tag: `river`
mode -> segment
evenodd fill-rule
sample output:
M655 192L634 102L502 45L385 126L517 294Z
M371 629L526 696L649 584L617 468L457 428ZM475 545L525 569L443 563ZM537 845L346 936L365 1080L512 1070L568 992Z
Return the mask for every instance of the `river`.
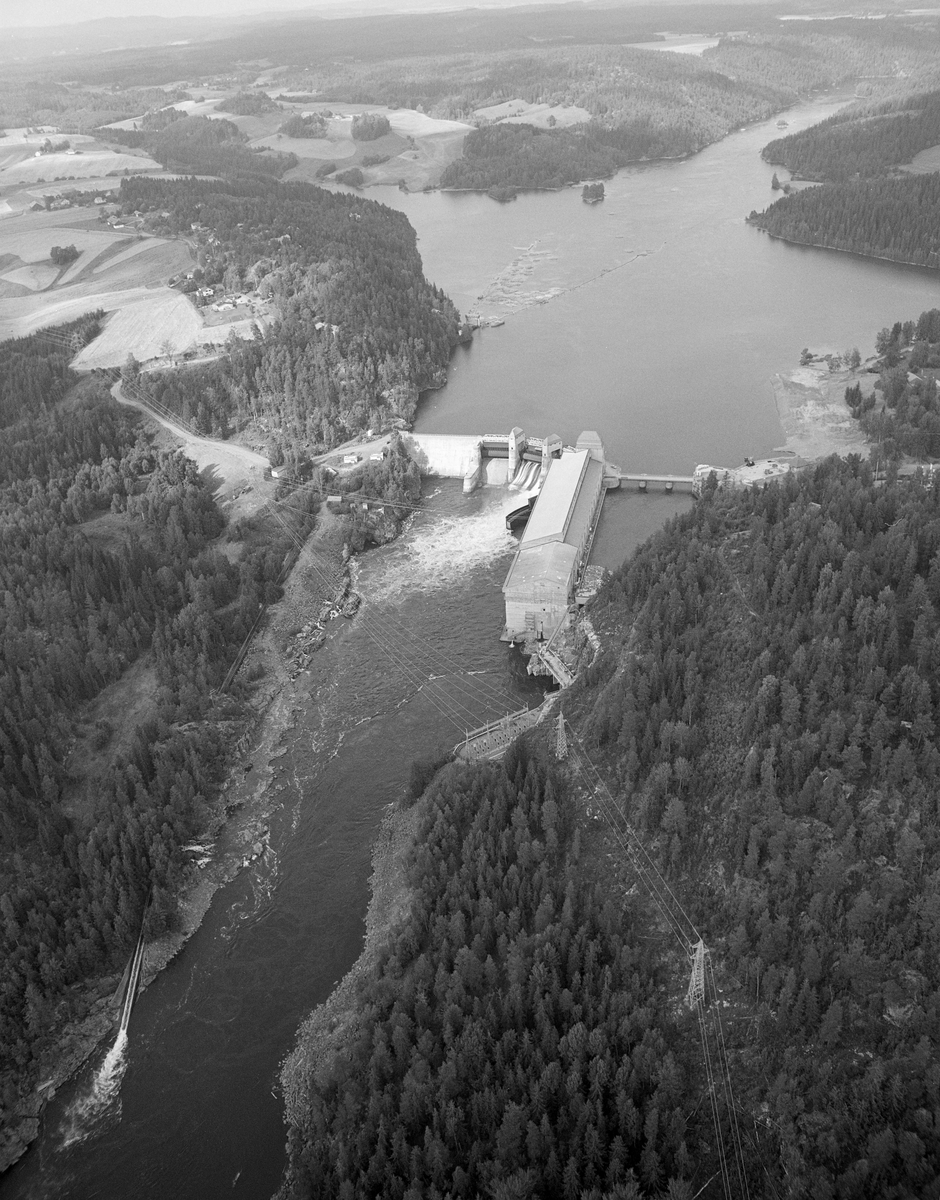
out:
M50 1104L35 1147L0 1183L3 1200L157 1200L268 1200L282 1175L285 1136L276 1086L278 1068L305 1013L328 995L361 948L371 844L385 807L402 794L411 760L457 741L460 723L538 698L517 657L500 644L502 581L513 547L500 518L506 497L494 489L464 499L456 482L439 487L397 543L363 557L359 586L367 600L361 617L337 629L314 663L323 686L301 701L273 778L278 801L267 854L218 892L203 925L172 964L143 994L131 1018L124 1073L115 1100L93 1122L75 1115L106 1050ZM698 461L732 466L781 443L769 377L796 364L801 347L869 350L876 330L938 304L940 277L929 272L772 242L742 219L771 200L770 175L757 152L778 131L772 121L738 133L690 160L628 168L608 183L605 203L586 207L577 189L524 196L505 206L475 195L370 193L405 212L418 230L426 271L462 308L506 318L456 354L448 386L423 400L419 431L498 432L518 423L534 434L557 432L568 441L586 427L600 431L611 459L635 470L689 473ZM594 558L612 566L687 498L612 494L606 502ZM819 102L787 114L791 129L803 128L834 108Z

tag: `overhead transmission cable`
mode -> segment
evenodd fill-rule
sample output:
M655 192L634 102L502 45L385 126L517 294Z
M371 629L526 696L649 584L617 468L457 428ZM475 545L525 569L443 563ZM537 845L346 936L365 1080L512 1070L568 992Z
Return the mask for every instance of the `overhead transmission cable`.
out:
M722 1003L710 954L693 922L662 875L637 834L613 799L597 768L572 729L568 726L567 744L570 754L598 804L599 811L636 868L639 877L669 927L692 959L693 967L688 999L697 1016L723 1190L727 1198L733 1195L732 1156L740 1195L749 1200L750 1194L741 1135L720 1008ZM721 1130L721 1118L718 1103L719 1089L727 1111L731 1146L730 1157ZM712 1016L713 1031L709 1032L708 1013Z

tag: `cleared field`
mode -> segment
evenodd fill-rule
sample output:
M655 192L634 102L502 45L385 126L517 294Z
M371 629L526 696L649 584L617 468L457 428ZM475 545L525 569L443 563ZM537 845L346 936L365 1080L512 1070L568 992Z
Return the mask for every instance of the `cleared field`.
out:
M58 281L58 286L65 286L77 279L80 274L96 260L107 246L102 247L92 247L84 250L79 256L66 270Z
M168 245L169 243L161 239L148 238L131 244L128 248L121 250L105 261L93 267L92 273L97 274L115 267L131 258L156 247Z
M193 100L183 101L167 105L167 108L172 107L190 115L211 115L217 103L221 102L222 92L213 98L204 98L198 102ZM106 129L133 130L140 122L145 114L112 123L101 127Z
M263 328L265 323L263 319L252 318L213 326L205 326L199 330L197 341L200 346L216 346L223 345L233 333L239 338L250 339L253 335L255 324Z
M50 286L58 274L58 269L50 265L46 266L41 264L27 266L8 272L1 277L5 281L34 291L38 291Z
M516 99L475 110L474 115L487 120L502 123L525 123L541 128L566 127L590 121L592 116L582 107L528 103L520 99Z
M40 199L47 195L57 195L64 191L76 189L76 181L59 180L42 184L32 185L24 189L25 194L34 199ZM96 176L89 178L83 178L80 182L80 190L109 191L115 190L120 187L121 177L117 176Z
M140 297L134 297L132 291L87 293L80 287L74 287L66 292L56 291L45 292L37 296L14 299L0 299L0 341L9 338L26 336L40 328L69 321L100 308L107 310L149 294L149 289L139 288Z
M46 154L38 158L30 157L0 171L0 186L17 183L31 184L57 177L67 177L82 180L125 170L136 172L162 169L158 163L146 156L121 153L108 150L97 150L74 155L63 153Z
M902 170L919 174L940 172L940 146L934 146L919 152L913 159L911 163L901 167Z
M112 231L96 231L80 229L73 226L61 227L60 223L51 221L44 227L26 229L18 222L0 226L0 253L14 255L24 263L48 262L52 245L73 245L82 252L89 251L96 255L115 242L125 240L121 235Z
M302 159L307 158L315 159L318 163L331 160L342 160L356 156L357 144L349 138L335 138L299 139L275 134L255 139L250 143L251 147L276 150L286 153L292 152Z
M412 110L385 110L393 130L401 135L420 138L444 134L465 134L471 130L473 126L457 121L432 118Z
M86 134L50 135L43 133L28 133L25 127L9 128L3 140L3 149L28 147L33 150L38 149L47 138L55 137L56 140L61 140L61 136L67 136L68 140L72 146L85 145L94 141L94 137Z
M180 302L183 298L169 287L142 287L140 277L136 280L120 281L117 286L106 287L103 280L94 280L90 283L77 283L66 289L56 288L33 295L21 295L17 298L0 298L0 340L27 335L40 328L73 320L84 314L98 310L113 312L145 300L149 302L164 296ZM132 272L135 267L133 261L117 269ZM114 284L113 279L107 278L107 284ZM120 363L127 357L125 351Z
M201 322L197 312L187 299L170 289L155 290L152 295L124 305L110 317L98 338L80 352L73 364L78 370L122 365L130 352L142 362L162 355L169 349L171 353L180 353L195 342L201 330Z
M384 164L369 168L365 172L368 184L397 184L403 181L408 190L420 190L428 185L436 186L445 167L462 154L466 131L446 133L415 139L415 148L404 151Z

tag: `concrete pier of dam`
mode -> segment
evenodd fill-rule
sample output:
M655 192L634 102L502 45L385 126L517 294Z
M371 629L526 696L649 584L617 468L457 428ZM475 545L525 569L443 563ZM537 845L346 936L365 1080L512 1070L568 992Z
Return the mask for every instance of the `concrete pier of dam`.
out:
M565 448L557 435L539 438L526 435L521 428L515 427L507 434L460 435L406 433L401 436L424 475L463 479L465 494L480 486L514 486L532 489L544 483L551 460L559 458ZM604 459L604 489L624 486L641 492L652 490L686 493L694 492L693 475L655 474L626 471ZM537 463L541 469L523 474L523 467Z

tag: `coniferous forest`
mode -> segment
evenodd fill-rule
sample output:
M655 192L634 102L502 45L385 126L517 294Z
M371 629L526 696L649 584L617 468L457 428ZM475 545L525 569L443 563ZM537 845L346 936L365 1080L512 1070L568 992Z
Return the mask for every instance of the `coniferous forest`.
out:
M288 1193L295 1197L555 1197L667 1195L687 1199L704 1122L682 1114L695 1066L685 1050L695 1019L671 1013L657 943L647 941L642 903L582 878L573 800L563 779L520 747L498 766L447 767L427 793L411 874L414 897L409 917L388 946L380 969L360 994L361 1033L333 1063L328 1081L309 1089L291 1133L292 1176Z
M918 478L877 485L867 463L832 459L763 491L710 495L648 542L609 580L590 609L604 651L566 697L565 708L633 826L708 943L724 1003L723 1028L750 1194L829 1198L926 1197L940 1189L940 843L937 802L940 761L940 484ZM616 854L587 856L579 848L575 777L517 751L502 768L448 767L427 792L412 861L413 908L360 993L362 1028L330 1066L295 1084L289 1194L299 1197L408 1196L592 1197L721 1195L697 1032L682 1004L689 969L635 878L627 902L618 891Z
M761 153L767 162L786 166L797 179L837 181L869 178L884 174L893 167L910 162L918 152L940 143L940 91L877 102L864 102L851 105L808 129L771 141Z
M224 357L207 366L150 374L140 385L163 405L192 422L200 432L223 436L251 425L268 439L271 460L275 465L296 454L329 447L367 428L411 422L420 390L442 383L458 333L458 314L444 293L424 279L414 231L404 216L376 202L299 183L278 184L266 181L168 181L140 177L122 182L121 201L128 208L148 213L155 230L198 237L200 247L199 279L241 291L255 288L273 298L279 320L252 341L235 342Z
M136 937L149 891L148 936L174 928L178 893L188 867L180 848L202 830L232 732L244 726L240 701L216 691L263 604L278 599L280 578L295 552L291 533L250 523L233 533L239 553L227 555L217 542L226 522L192 461L153 447L136 414L113 403L105 377L76 378L67 367L69 357L98 331L95 319L0 345L0 648L0 1095L3 1101L0 1150L7 1122L16 1123L20 1098L35 1088L43 1059L68 1018L84 1016L94 995L81 985L122 967ZM309 531L317 503L299 491L284 519L295 534Z
M940 854L936 803L940 742L936 657L940 650L938 485L918 479L875 487L870 466L831 458L802 477L760 492L713 497L649 542L613 579L597 602L595 617L615 643L580 696L584 734L618 782L632 820L671 870L701 929L710 930L728 998L739 1011L732 1025L737 1095L777 1141L776 1184L782 1194L815 1196L932 1195L940 1184L940 1060L932 1031L937 1027Z
M795 192L776 201L762 213L752 212L748 219L751 224L787 241L850 252L933 268L940 267L940 177L936 173L828 184Z

